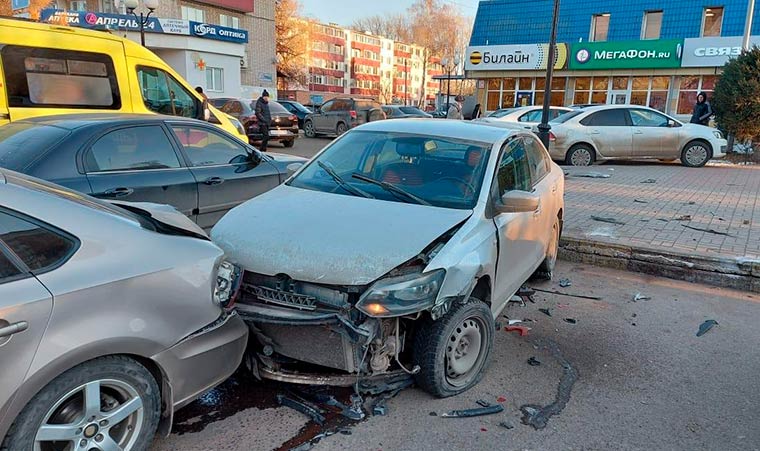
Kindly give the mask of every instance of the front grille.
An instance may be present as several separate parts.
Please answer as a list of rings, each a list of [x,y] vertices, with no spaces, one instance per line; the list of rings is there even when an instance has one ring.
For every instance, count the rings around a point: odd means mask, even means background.
[[[287,292],[261,286],[245,285],[245,291],[256,296],[260,300],[264,302],[285,306],[292,307],[302,310],[307,310],[312,311],[316,309],[316,298],[311,296]]]

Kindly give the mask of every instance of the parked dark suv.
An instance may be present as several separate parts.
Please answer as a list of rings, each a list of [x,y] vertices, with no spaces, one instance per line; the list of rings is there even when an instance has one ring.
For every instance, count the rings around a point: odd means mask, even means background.
[[[282,106],[293,114],[298,118],[299,128],[303,128],[305,117],[313,111],[295,100],[284,100],[280,99],[278,101]]]
[[[385,119],[385,115],[380,104],[372,100],[348,98],[335,98],[325,103],[313,113],[307,115],[304,121],[304,132],[307,137],[313,137],[320,134],[335,135],[341,135],[350,129],[368,122]]]
[[[298,138],[299,134],[298,118],[276,101],[270,100],[269,107],[272,119],[269,126],[269,142],[280,142],[286,147],[292,147],[296,138]],[[236,99],[233,98],[226,101],[219,109],[223,112],[233,116],[241,122],[249,138],[249,143],[253,144],[257,142],[261,142],[262,136],[260,128],[254,111],[256,103],[256,100]]]

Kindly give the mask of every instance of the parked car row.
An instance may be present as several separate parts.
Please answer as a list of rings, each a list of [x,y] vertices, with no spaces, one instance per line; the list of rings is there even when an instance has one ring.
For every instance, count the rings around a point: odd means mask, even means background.
[[[210,101],[219,107],[221,111],[237,119],[242,123],[247,135],[250,145],[261,141],[263,137],[258,118],[255,113],[256,100],[251,100],[236,98],[217,98]],[[270,100],[268,105],[271,113],[271,120],[268,126],[269,142],[281,142],[285,147],[292,147],[299,134],[299,120],[297,115],[291,112],[278,102]]]

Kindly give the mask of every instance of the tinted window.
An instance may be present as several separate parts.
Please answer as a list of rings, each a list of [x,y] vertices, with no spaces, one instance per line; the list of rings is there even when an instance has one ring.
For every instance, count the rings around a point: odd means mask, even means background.
[[[352,109],[352,102],[349,100],[342,99],[338,99],[333,102],[332,111],[348,111],[348,110]]]
[[[77,243],[72,239],[60,233],[26,220],[4,211],[0,211],[0,238],[29,268],[35,275],[58,266],[68,259],[76,249]]]
[[[241,163],[249,161],[247,150],[243,145],[225,137],[214,131],[199,127],[174,125],[172,129],[182,145],[193,167]]]
[[[108,55],[95,53],[15,46],[8,46],[2,48],[2,60],[8,96],[9,107],[53,107],[107,109],[121,109],[121,101],[112,60]]]
[[[382,109],[388,118],[389,117],[393,116],[393,109],[389,107],[383,107]]]
[[[197,99],[170,75],[163,71],[155,68],[143,67],[139,67],[137,71],[142,97],[147,108],[152,111],[161,114],[193,118],[197,117]]]
[[[550,167],[549,164],[549,158],[546,152],[540,143],[534,137],[524,137],[525,147],[531,172],[532,181],[536,183],[548,173]]]
[[[669,119],[663,115],[652,111],[646,110],[632,109],[634,110],[629,110],[632,123],[634,126],[649,127],[668,127]]]
[[[223,112],[234,115],[239,115],[243,114],[243,106],[241,102],[237,101],[230,101],[225,104],[221,109]]]
[[[559,124],[564,123],[573,118],[583,113],[583,111],[581,110],[575,110],[577,111],[573,111],[562,114],[555,119],[551,120],[550,122],[555,124]]]
[[[403,106],[399,108],[403,113],[410,114],[419,114],[423,112],[419,109],[415,107],[403,107]]]
[[[21,270],[14,265],[7,256],[3,253],[3,249],[0,243],[0,284],[1,284],[22,274],[23,274]]]
[[[335,102],[334,101],[331,101],[327,102],[321,106],[321,111],[324,112],[328,112],[332,110],[334,106]]]
[[[524,114],[524,115],[520,116],[519,121],[520,122],[540,122],[542,118],[543,111],[539,109],[540,110],[534,110]]]
[[[568,112],[565,112],[567,111],[555,109],[551,109],[550,112],[550,120],[553,120],[562,115]]]
[[[0,127],[0,166],[13,170],[22,171],[44,154],[54,145],[70,134],[68,131],[56,127],[20,122],[14,122]]]
[[[282,105],[277,102],[273,101],[269,102],[270,113],[275,114],[275,113],[280,114],[292,114],[287,110],[282,106]]]
[[[160,126],[141,126],[120,129],[107,133],[95,142],[85,156],[85,167],[88,172],[105,171],[158,169],[176,168],[180,167],[180,163],[168,137]]]
[[[499,163],[497,177],[499,202],[502,196],[508,192],[514,190],[531,191],[532,187],[529,163],[524,144],[522,139],[516,139],[506,144]]]
[[[580,121],[583,125],[594,126],[627,126],[627,112],[623,109],[609,109],[596,112]]]

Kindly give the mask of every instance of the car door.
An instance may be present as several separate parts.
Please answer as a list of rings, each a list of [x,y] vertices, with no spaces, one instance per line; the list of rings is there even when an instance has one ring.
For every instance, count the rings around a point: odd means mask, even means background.
[[[76,248],[76,241],[11,210],[0,207],[0,369],[0,400],[8,400],[24,380],[46,328],[51,314],[53,303],[52,295],[34,275],[53,269],[63,263]],[[0,410],[0,418],[6,413]]]
[[[271,162],[255,149],[210,127],[199,124],[171,123],[170,127],[178,144],[182,147],[184,154],[198,187],[198,225],[205,229],[211,228],[230,209],[252,198],[277,186],[280,182],[279,172]]]
[[[679,144],[679,133],[677,128],[670,127],[671,121],[668,117],[660,113],[646,109],[635,108],[629,110],[633,131],[633,145],[634,155],[640,157],[671,158],[677,158],[679,155],[678,142]]]
[[[551,161],[548,154],[543,146],[534,136],[523,136],[523,140],[530,168],[532,187],[532,192],[540,196],[540,205],[537,215],[537,228],[543,235],[545,239],[542,243],[545,255],[548,242],[561,201],[559,190],[559,179],[550,173]]]
[[[150,124],[125,126],[108,131],[95,140],[83,153],[83,165],[94,196],[102,198],[138,202],[149,202],[171,205],[195,221],[197,219],[198,195],[196,181],[189,169],[182,164],[172,139],[167,135],[168,131],[158,121]]]
[[[534,270],[544,252],[540,227],[540,215],[535,212],[522,212],[518,213],[496,213],[493,219],[497,231],[498,243],[498,256],[494,290],[494,311],[500,311],[509,296],[516,292]],[[512,190],[533,191],[529,162],[523,138],[515,137],[502,148],[491,192],[492,201],[495,205],[501,203],[502,196]]]
[[[579,122],[586,128],[586,136],[591,142],[599,154],[606,158],[629,157],[633,155],[633,131],[630,125],[630,118],[625,108],[615,108],[613,109],[604,109],[594,112]]]
[[[331,131],[335,130],[332,128],[328,129],[328,118],[334,106],[335,102],[334,99],[323,104],[312,116],[315,129],[320,132]]]

